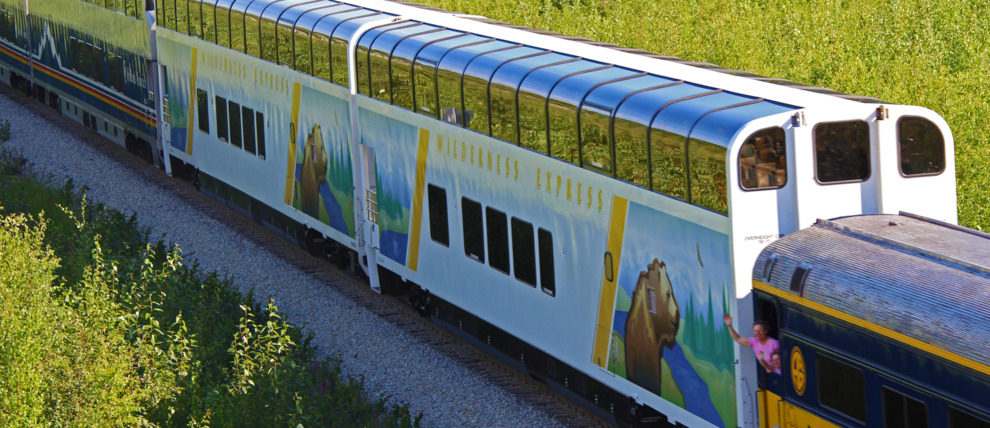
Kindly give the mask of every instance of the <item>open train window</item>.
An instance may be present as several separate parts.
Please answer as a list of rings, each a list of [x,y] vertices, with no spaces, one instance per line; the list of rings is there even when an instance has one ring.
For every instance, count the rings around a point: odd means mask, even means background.
[[[482,263],[485,261],[485,238],[482,211],[480,203],[466,198],[462,198],[462,215],[464,246],[466,256]]]
[[[819,397],[822,405],[828,407],[865,424],[867,411],[866,402],[865,376],[862,370],[818,353],[816,357],[817,379],[819,387]]]
[[[514,217],[511,220],[512,246],[512,256],[515,278],[531,286],[536,287],[536,257],[533,224]]]
[[[487,246],[490,266],[504,273],[508,274],[510,270],[508,231],[508,220],[505,213],[487,206],[485,215],[487,236]]]
[[[778,126],[757,131],[749,137],[740,149],[739,158],[739,178],[741,187],[745,190],[773,189],[783,187],[787,180],[787,165],[785,137],[784,130]]]
[[[817,124],[814,128],[814,137],[816,172],[816,180],[822,184],[826,184],[864,181],[870,177],[871,171],[869,127],[865,121],[859,120]]]
[[[900,168],[901,173],[906,176],[935,175],[942,173],[945,168],[945,144],[944,137],[938,127],[933,123],[925,118],[908,116],[898,120],[898,137]]]
[[[951,406],[948,406],[948,428],[990,428],[990,421],[970,414],[962,411]]]
[[[430,225],[430,231],[432,240],[445,246],[449,246],[449,241],[448,218],[446,193],[445,189],[430,184],[427,186],[429,207]]]
[[[882,401],[884,420],[884,427],[889,428],[926,428],[929,426],[928,421],[928,412],[924,403],[884,387],[882,394]]]

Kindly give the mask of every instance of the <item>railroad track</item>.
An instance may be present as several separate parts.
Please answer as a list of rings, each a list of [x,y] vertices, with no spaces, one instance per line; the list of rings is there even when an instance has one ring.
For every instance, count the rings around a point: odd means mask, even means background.
[[[51,124],[75,136],[113,161],[126,167],[143,180],[180,199],[209,217],[228,226],[241,236],[324,284],[344,284],[333,288],[356,304],[368,310],[386,322],[406,332],[451,359],[479,374],[490,383],[512,394],[518,399],[550,415],[563,425],[578,427],[605,427],[610,426],[605,420],[553,390],[545,384],[507,365],[495,357],[475,347],[426,317],[421,316],[414,308],[398,299],[375,293],[362,278],[348,271],[339,269],[324,258],[314,256],[249,218],[237,213],[198,190],[188,182],[168,176],[164,171],[129,153],[122,147],[101,137],[79,124],[9,87],[0,84],[1,93]]]

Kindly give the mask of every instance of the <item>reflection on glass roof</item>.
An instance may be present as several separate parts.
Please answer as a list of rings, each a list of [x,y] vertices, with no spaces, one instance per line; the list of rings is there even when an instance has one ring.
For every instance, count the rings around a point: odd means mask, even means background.
[[[767,101],[761,101],[756,103],[713,112],[703,117],[694,127],[691,132],[691,138],[702,140],[727,147],[736,132],[746,124],[755,119],[793,110],[793,107]]]

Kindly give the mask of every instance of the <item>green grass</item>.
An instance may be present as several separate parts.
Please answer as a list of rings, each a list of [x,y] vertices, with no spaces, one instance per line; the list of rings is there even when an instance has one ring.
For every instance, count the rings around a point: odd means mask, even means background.
[[[860,0],[719,0],[708,2],[693,0],[654,0],[632,1],[598,0],[419,0],[423,4],[615,44],[696,61],[711,62],[730,69],[741,69],[772,77],[786,78],[804,84],[827,87],[846,93],[871,96],[891,103],[924,106],[937,112],[947,120],[955,137],[959,219],[961,225],[990,231],[990,171],[984,159],[990,151],[990,121],[985,118],[990,109],[990,86],[985,82],[990,73],[990,0],[892,0],[880,2]]]

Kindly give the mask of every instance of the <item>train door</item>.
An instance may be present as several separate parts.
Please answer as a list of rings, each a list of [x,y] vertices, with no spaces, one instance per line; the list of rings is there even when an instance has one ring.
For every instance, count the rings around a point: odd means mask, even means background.
[[[364,209],[357,212],[364,212],[359,221],[363,226],[361,232],[363,237],[361,246],[365,257],[364,268],[369,277],[370,286],[375,292],[380,292],[380,286],[377,273],[377,254],[379,247],[379,237],[376,174],[375,153],[374,148],[359,143],[359,160],[360,165],[358,173],[362,175],[361,182],[364,205]]]
[[[798,123],[793,129],[795,142],[794,155],[797,167],[796,176],[796,208],[799,228],[806,227],[819,218],[833,218],[846,215],[878,212],[877,189],[879,181],[875,159],[878,155],[874,129],[873,110],[865,104],[862,111],[835,111],[827,110],[802,112],[796,119]]]

